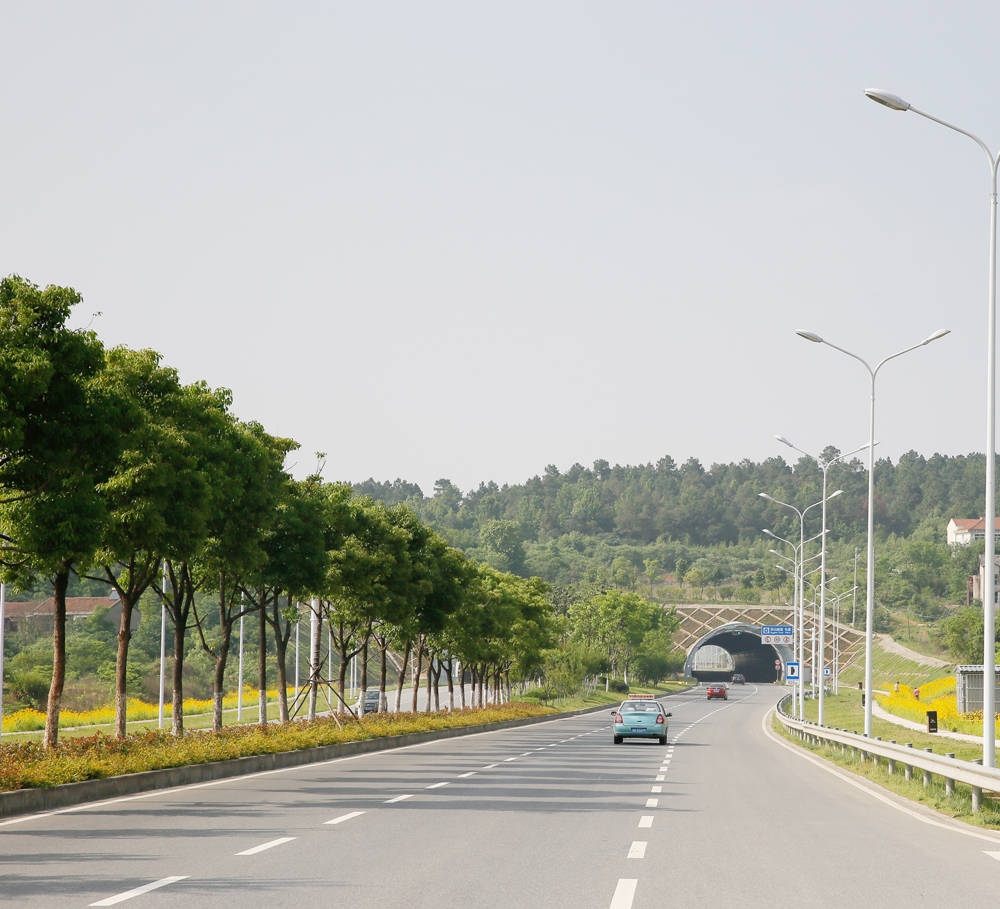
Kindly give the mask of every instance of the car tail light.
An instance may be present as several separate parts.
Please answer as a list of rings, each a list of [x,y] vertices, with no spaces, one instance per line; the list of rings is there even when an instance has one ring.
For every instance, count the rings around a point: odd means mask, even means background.
[[[662,724],[666,721],[665,720],[664,716],[661,714],[656,717],[655,723],[658,724]]]
[[[622,719],[620,714],[616,712],[613,716],[613,722],[618,724],[622,724]]]

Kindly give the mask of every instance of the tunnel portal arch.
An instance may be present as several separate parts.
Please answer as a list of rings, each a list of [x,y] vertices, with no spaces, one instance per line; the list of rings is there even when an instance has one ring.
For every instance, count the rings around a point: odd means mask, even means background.
[[[774,664],[777,658],[783,665],[793,659],[792,646],[784,644],[763,644],[760,635],[760,626],[742,622],[731,622],[714,629],[701,636],[688,650],[684,668],[685,676],[692,677],[706,676],[707,680],[730,674],[717,671],[701,672],[694,670],[695,658],[700,647],[711,644],[726,650],[734,661],[734,672],[743,674],[748,682],[775,682],[779,676]]]

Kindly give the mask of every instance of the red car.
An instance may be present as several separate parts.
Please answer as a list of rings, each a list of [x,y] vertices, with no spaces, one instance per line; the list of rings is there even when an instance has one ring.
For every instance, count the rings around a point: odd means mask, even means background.
[[[728,696],[727,687],[723,684],[712,684],[707,686],[707,699],[720,698],[727,700]]]

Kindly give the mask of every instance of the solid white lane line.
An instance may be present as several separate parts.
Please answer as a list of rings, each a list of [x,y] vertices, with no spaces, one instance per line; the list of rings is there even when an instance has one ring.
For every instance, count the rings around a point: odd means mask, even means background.
[[[167,885],[176,882],[186,879],[189,876],[171,876],[139,887],[88,905],[92,907],[104,907],[111,906]]]
[[[651,828],[653,823],[654,817],[651,815],[644,815],[640,817],[638,828]]]
[[[619,879],[609,907],[609,909],[631,909],[635,894],[637,883],[637,879]]]
[[[628,852],[627,858],[632,859],[640,859],[645,858],[647,843],[646,841],[633,841]]]
[[[327,825],[336,825],[354,818],[360,816],[366,812],[362,811],[355,811],[324,822]]]
[[[996,860],[1000,861],[1000,851],[984,851],[984,854]]]
[[[405,794],[386,800],[385,804],[391,804],[403,801],[412,797],[412,794]]]
[[[651,799],[647,799],[645,806],[647,808],[654,808],[658,807],[658,799],[654,798],[649,798]]]
[[[280,845],[293,841],[297,837],[282,837],[237,853],[236,856],[251,856]]]
[[[449,785],[449,781],[441,781],[443,782],[438,782],[434,784],[429,785],[424,788],[428,789],[435,789],[443,787]]]
[[[659,785],[655,785],[651,787],[651,792],[654,793],[662,793],[663,789],[663,787]]]
[[[472,776],[476,774],[476,771],[472,771],[462,774],[459,775],[459,778],[467,778]]]
[[[829,763],[800,750],[780,737],[770,729],[768,725],[774,713],[773,709],[762,717],[762,730],[767,737],[796,756],[808,761],[820,769],[834,776],[888,806],[909,816],[922,823],[996,844],[1000,841],[994,836],[957,826],[925,816],[899,803],[846,774],[834,769]]]

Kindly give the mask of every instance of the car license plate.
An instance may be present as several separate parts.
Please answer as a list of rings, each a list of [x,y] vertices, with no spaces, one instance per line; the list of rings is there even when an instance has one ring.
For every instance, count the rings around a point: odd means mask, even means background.
[[[644,732],[646,731],[645,727],[632,727],[632,732]]]

